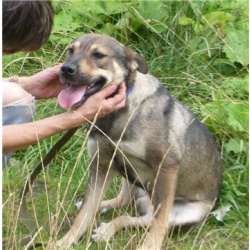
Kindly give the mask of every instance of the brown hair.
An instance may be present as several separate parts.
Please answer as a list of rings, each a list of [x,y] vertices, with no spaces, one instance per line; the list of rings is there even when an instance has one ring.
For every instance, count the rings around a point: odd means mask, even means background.
[[[2,3],[2,27],[3,25],[2,33],[3,31],[2,37],[3,41],[2,44],[3,48],[3,52],[7,54],[12,53],[23,50],[26,51],[31,51],[39,49],[48,39],[52,29],[53,23],[54,12],[51,1],[43,0],[37,1],[25,0],[8,1],[4,0]]]

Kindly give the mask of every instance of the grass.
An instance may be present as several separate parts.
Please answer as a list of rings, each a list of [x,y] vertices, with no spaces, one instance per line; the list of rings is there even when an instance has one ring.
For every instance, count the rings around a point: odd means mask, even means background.
[[[150,36],[138,31],[133,33],[134,38],[138,34],[137,39],[126,40],[127,44],[141,53],[146,59],[149,65],[150,72],[159,78],[173,95],[187,106],[207,125],[214,135],[220,147],[224,169],[222,192],[216,208],[227,205],[232,205],[232,209],[226,215],[223,222],[217,221],[213,215],[209,215],[205,224],[189,232],[171,232],[165,240],[164,247],[170,249],[248,249],[248,166],[249,162],[248,151],[248,127],[241,128],[238,122],[245,117],[243,113],[238,114],[234,109],[225,109],[233,103],[248,106],[248,93],[242,88],[238,88],[235,82],[235,78],[244,78],[248,73],[247,67],[238,64],[222,63],[217,59],[223,39],[221,35],[215,35],[212,41],[210,33],[217,34],[216,26],[208,23],[207,28],[208,32],[203,37],[206,42],[206,49],[202,47],[192,50],[194,42],[185,35],[193,32],[190,26],[179,26],[177,21],[179,16],[188,11],[185,2],[184,9],[169,13],[169,17],[172,21],[167,24],[167,33],[151,32]],[[89,160],[86,149],[83,145],[86,141],[86,130],[83,126],[76,134],[39,178],[40,184],[34,190],[34,195],[28,199],[30,209],[34,202],[34,211],[30,210],[32,216],[36,215],[41,229],[37,235],[35,241],[46,242],[50,239],[54,239],[65,234],[77,213],[73,205],[75,200],[83,196],[88,175]],[[58,139],[61,135],[57,135],[43,141],[39,145],[31,146],[16,153],[9,165],[3,172],[3,239],[9,243],[8,249],[20,249],[14,243],[20,238],[27,234],[27,230],[21,222],[17,221],[18,201],[19,193],[24,184],[27,175]],[[3,75],[29,75],[41,70],[55,63],[63,62],[65,55],[65,45],[56,40],[51,39],[41,50],[31,53],[21,53],[3,58]],[[91,242],[89,231],[79,245],[72,249],[134,249],[144,232],[143,229],[135,228],[121,231],[108,244]],[[56,100],[37,101],[36,120],[63,112],[58,106]],[[131,214],[135,213],[135,209],[131,206],[120,211],[109,212],[103,216],[98,215],[93,227],[101,221],[107,221],[120,214],[127,213]],[[113,182],[106,198],[115,197],[119,191],[120,183],[118,178]],[[229,144],[230,140],[237,142],[236,147]],[[77,35],[71,33],[72,38]],[[55,29],[53,35],[57,34]]]

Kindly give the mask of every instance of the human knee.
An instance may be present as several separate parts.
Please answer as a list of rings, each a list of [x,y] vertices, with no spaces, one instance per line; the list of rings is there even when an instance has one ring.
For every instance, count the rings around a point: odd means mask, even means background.
[[[3,106],[14,103],[19,102],[19,101],[22,102],[22,100],[27,100],[32,97],[31,95],[18,85],[16,83],[10,82],[3,82],[2,93],[2,104]]]

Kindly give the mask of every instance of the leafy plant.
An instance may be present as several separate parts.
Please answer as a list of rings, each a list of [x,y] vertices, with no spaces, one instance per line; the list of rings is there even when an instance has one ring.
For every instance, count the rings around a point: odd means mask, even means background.
[[[42,49],[28,54],[23,52],[3,58],[3,74],[6,78],[11,75],[30,75],[55,63],[63,62],[67,45],[77,36],[92,32],[113,36],[124,44],[131,47],[145,57],[149,65],[150,72],[159,78],[170,92],[188,106],[209,128],[213,133],[220,146],[224,168],[224,180],[220,200],[216,206],[232,206],[223,222],[219,222],[210,215],[205,225],[189,235],[183,233],[171,234],[165,245],[170,249],[225,249],[225,247],[235,249],[248,249],[248,168],[249,161],[248,150],[248,117],[249,83],[248,70],[249,59],[248,54],[248,0],[226,1],[222,0],[196,1],[141,1],[137,0],[131,1],[70,1],[53,1],[55,12],[54,28],[49,41]],[[62,229],[67,227],[76,213],[72,204],[76,198],[84,193],[89,162],[84,145],[86,133],[79,131],[46,171],[39,179],[47,183],[47,191],[35,197],[35,209],[40,225],[47,225],[48,221],[59,225],[66,215]],[[55,136],[41,142],[39,146],[33,146],[16,154],[9,167],[3,171],[3,237],[9,241],[11,246],[15,246],[16,239],[27,232],[19,222],[15,228],[18,192],[28,173],[55,142],[59,136]],[[129,239],[133,243],[127,247],[134,250],[133,239],[139,241],[142,231],[133,229],[122,232],[107,244],[92,244],[88,235],[79,246],[75,246],[74,249],[102,249],[106,248],[123,249]],[[62,112],[55,100],[37,101],[37,112],[35,120]],[[45,242],[51,237],[58,238],[50,226],[45,226],[38,238]],[[115,196],[119,190],[119,180],[115,180],[107,198]],[[57,210],[62,201],[64,212]],[[110,220],[114,214],[110,213],[104,219]],[[59,214],[55,223],[54,214]],[[131,212],[129,208],[126,212]]]

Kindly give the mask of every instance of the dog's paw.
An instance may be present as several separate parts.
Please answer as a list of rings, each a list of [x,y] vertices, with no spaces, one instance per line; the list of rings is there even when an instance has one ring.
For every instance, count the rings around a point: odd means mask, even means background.
[[[93,241],[98,242],[104,241],[107,242],[112,238],[116,231],[114,226],[111,222],[107,223],[102,222],[99,227],[93,230],[92,235],[91,237]]]
[[[154,249],[142,246],[137,248],[135,249],[137,250],[154,250]]]
[[[71,249],[72,246],[77,242],[77,238],[74,237],[74,235],[67,233],[69,234],[67,234],[63,237],[57,241],[55,242],[54,247],[57,247],[54,249]]]
[[[75,208],[79,211],[82,205],[82,201],[79,201],[75,202],[74,207],[75,205]]]
[[[153,241],[151,237],[147,236],[142,245],[137,247],[136,250],[161,250],[161,246],[157,246],[155,242]]]
[[[100,210],[100,215],[102,215],[108,212],[108,209],[106,208],[104,208]]]
[[[136,250],[161,250],[161,248],[154,247],[150,246],[139,246],[141,247],[137,247]]]
[[[51,241],[46,247],[47,250],[64,250],[69,249],[69,246],[66,246],[65,242],[59,241],[52,243]]]

